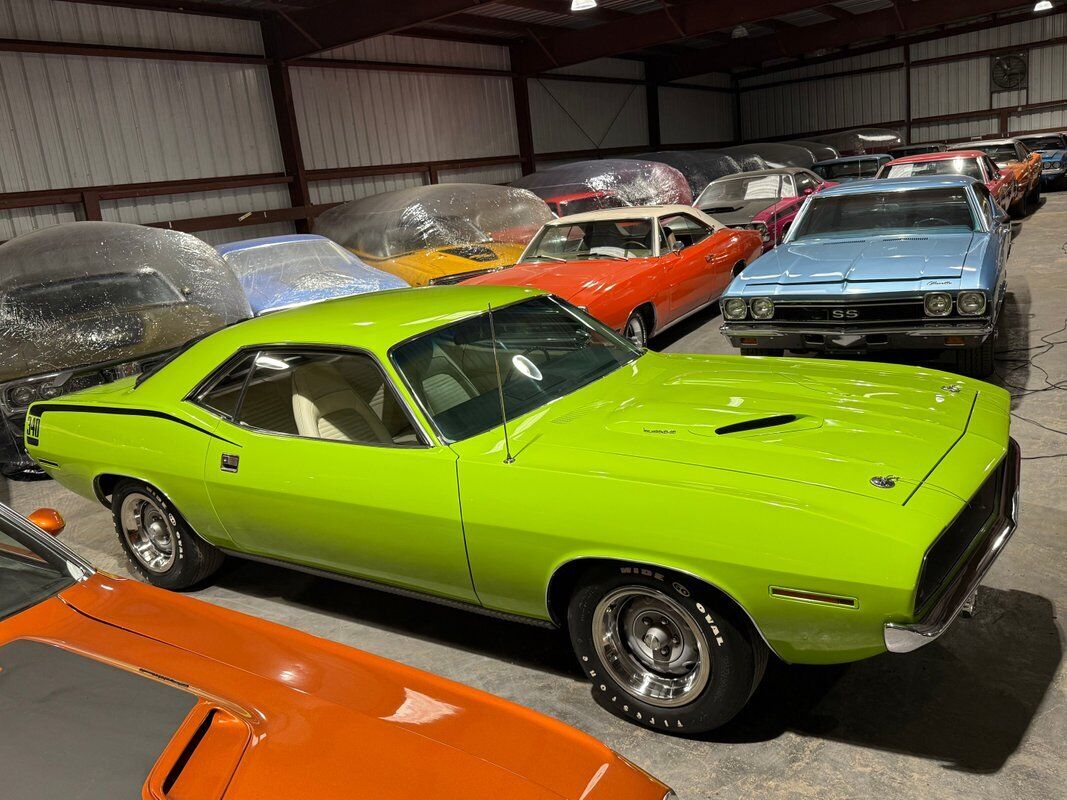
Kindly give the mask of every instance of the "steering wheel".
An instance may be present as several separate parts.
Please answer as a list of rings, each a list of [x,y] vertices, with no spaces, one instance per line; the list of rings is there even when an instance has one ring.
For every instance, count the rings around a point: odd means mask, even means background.
[[[508,363],[507,370],[502,379],[502,383],[505,385],[511,382],[518,370],[513,360],[518,356],[528,358],[528,355],[539,352],[545,355],[546,362],[550,357],[546,347],[540,346],[536,346],[523,351],[510,359]],[[546,391],[539,381],[533,381],[534,387],[540,392]]]
[[[927,227],[926,223],[934,223],[934,227],[939,223],[946,227],[951,227],[951,224],[946,220],[942,218],[933,217],[929,217],[920,220],[915,223],[914,227]]]

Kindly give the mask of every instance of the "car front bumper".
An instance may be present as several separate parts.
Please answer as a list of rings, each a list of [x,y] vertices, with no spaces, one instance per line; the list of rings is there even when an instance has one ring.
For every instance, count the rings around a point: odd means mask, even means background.
[[[944,633],[971,602],[980,584],[1016,530],[1018,516],[1020,461],[1020,448],[1014,439],[1009,439],[1006,468],[997,510],[979,535],[983,540],[974,548],[940,596],[917,622],[905,624],[885,623],[883,631],[885,646],[889,652],[898,653],[910,652],[934,641]]]
[[[913,326],[829,326],[807,325],[799,327],[776,327],[773,322],[766,324],[754,324],[746,322],[724,323],[719,329],[735,347],[762,349],[810,350],[841,353],[854,352],[861,353],[869,350],[962,349],[979,346],[992,335],[994,326],[989,320],[983,319],[970,324],[963,323],[940,325],[931,324],[920,328]]]
[[[1062,168],[1051,168],[1047,167],[1042,170],[1041,177],[1041,182],[1052,182],[1061,178],[1065,175],[1066,170]]]

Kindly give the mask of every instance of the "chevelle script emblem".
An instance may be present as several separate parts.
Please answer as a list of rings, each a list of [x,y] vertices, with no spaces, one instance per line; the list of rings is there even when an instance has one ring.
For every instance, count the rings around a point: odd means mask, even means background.
[[[899,478],[898,476],[886,475],[888,476],[875,476],[870,479],[872,485],[878,488],[889,489],[895,487],[896,483]]]

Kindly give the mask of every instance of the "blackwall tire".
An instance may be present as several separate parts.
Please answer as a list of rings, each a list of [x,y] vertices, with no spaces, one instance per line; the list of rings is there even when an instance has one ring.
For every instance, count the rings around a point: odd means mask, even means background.
[[[143,482],[127,479],[119,482],[114,489],[111,505],[117,536],[134,572],[151,585],[172,590],[187,589],[203,581],[220,567],[225,557],[223,553],[195,533],[181,515],[157,489]]]
[[[995,337],[991,334],[980,346],[956,351],[956,363],[957,371],[964,376],[981,379],[989,378],[995,371]]]
[[[628,319],[626,324],[623,329],[623,336],[636,346],[642,348],[647,347],[648,335],[647,324],[642,314],[635,310]]]
[[[691,735],[713,730],[728,722],[744,707],[763,675],[770,652],[743,614],[712,590],[693,578],[634,566],[620,565],[601,568],[586,576],[569,602],[567,618],[571,641],[582,670],[591,681],[594,698],[604,709],[634,724],[676,735]]]

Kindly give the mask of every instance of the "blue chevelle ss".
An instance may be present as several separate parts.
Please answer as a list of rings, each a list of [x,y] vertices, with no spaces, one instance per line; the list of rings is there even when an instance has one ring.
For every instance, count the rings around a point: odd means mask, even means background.
[[[958,372],[974,377],[985,377],[993,373],[995,329],[1006,289],[1006,264],[1011,244],[1011,230],[1006,213],[998,207],[983,184],[962,175],[856,181],[809,196],[781,245],[754,261],[732,281],[720,301],[724,322],[721,330],[743,354],[780,355],[786,350],[870,354],[882,350],[921,349],[953,352]]]
[[[367,265],[353,254],[325,237],[309,233],[260,238],[230,243],[217,247],[218,252],[235,273],[255,314],[323,300],[381,290],[408,287],[407,283],[400,278]]]

